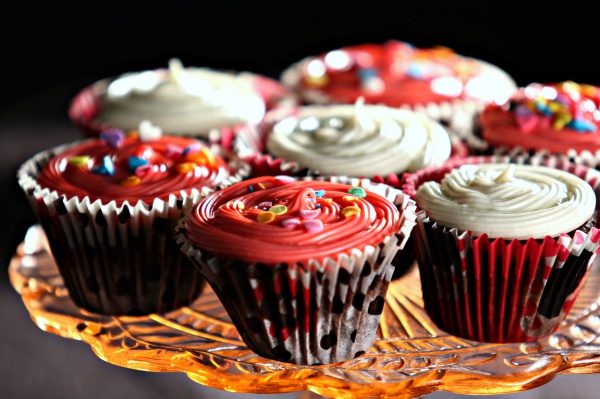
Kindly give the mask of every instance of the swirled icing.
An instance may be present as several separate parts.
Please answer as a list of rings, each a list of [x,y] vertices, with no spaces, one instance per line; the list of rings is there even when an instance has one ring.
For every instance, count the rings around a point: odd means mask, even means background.
[[[181,191],[189,193],[193,188],[214,187],[229,176],[229,170],[225,161],[199,142],[189,138],[173,136],[161,136],[145,142],[134,135],[121,139],[117,147],[109,145],[105,140],[95,139],[77,143],[53,158],[45,165],[37,179],[40,186],[57,192],[68,197],[89,197],[90,201],[101,200],[104,204],[114,200],[118,207],[127,200],[132,206],[141,200],[150,205],[156,197],[165,201],[172,195],[179,196]],[[115,168],[112,174],[99,172],[96,168],[102,168],[107,156]],[[142,167],[132,168],[130,158],[135,158]]]
[[[439,165],[449,158],[451,150],[451,143],[447,132],[441,125],[425,116],[411,111],[394,109],[383,106],[364,106],[361,98],[353,105],[301,107],[299,114],[288,117],[276,124],[268,137],[267,149],[270,154],[323,173],[354,176],[370,176],[413,171],[429,165]]]
[[[168,70],[158,70],[124,74],[110,84],[104,97],[104,104],[99,120],[125,130],[136,129],[141,120],[150,120],[154,124],[160,126],[166,133],[187,134],[195,134],[204,133],[213,128],[233,125],[238,123],[257,122],[265,115],[265,102],[254,88],[251,76],[242,73],[238,75],[214,71],[207,68],[184,68],[176,58],[170,61]]]
[[[416,48],[406,42],[390,41],[383,44],[366,44],[346,47],[307,59],[299,64],[301,77],[294,83],[304,90],[314,90],[325,94],[331,102],[352,103],[360,96],[364,96],[367,103],[395,106],[425,104],[446,102],[456,99],[468,99],[491,103],[504,103],[516,89],[514,81],[503,71],[497,67],[480,60],[461,56],[444,47],[437,47],[428,49]]]
[[[483,138],[492,145],[513,147],[520,146],[528,149],[547,150],[553,153],[564,153],[572,149],[580,153],[587,150],[593,153],[600,150],[600,92],[595,86],[577,84],[572,81],[545,85],[534,83],[522,89],[508,102],[502,106],[488,106],[480,116]]]
[[[300,262],[306,264],[311,259],[323,260],[328,257],[335,259],[341,253],[349,253],[354,249],[363,250],[366,245],[376,246],[398,229],[400,221],[396,207],[386,199],[367,190],[364,198],[348,193],[352,186],[322,181],[295,181],[281,180],[277,177],[265,176],[246,181],[216,192],[197,205],[190,213],[186,221],[186,236],[194,246],[216,256],[248,262],[260,262],[270,265]],[[268,213],[273,207],[277,207],[272,220],[265,223],[260,215]],[[350,207],[352,212],[343,210]],[[283,204],[285,212],[281,213]]]
[[[526,165],[480,164],[476,165],[464,165],[447,173],[440,183],[427,182],[420,186],[415,196],[418,206],[422,209],[435,221],[449,228],[457,228],[460,232],[470,230],[475,237],[487,233],[490,238],[519,239],[554,237],[574,230],[583,225],[594,213],[596,201],[594,192],[589,184],[571,173],[551,168]]]

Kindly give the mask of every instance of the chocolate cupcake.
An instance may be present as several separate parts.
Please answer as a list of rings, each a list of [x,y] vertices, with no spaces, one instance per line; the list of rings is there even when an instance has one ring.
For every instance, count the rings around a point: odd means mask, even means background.
[[[286,176],[265,176],[240,183],[214,193],[196,206],[180,224],[177,241],[186,255],[193,260],[221,300],[247,346],[260,355],[268,358],[300,364],[334,363],[357,357],[373,344],[387,289],[397,257],[402,250],[414,224],[414,203],[398,190],[356,179],[334,178],[329,181],[312,180],[298,181]]]
[[[573,304],[599,248],[600,234],[596,225],[597,202],[595,193],[600,177],[599,173],[586,167],[551,158],[541,160],[543,165],[523,165],[507,164],[508,157],[472,157],[437,168],[431,168],[407,177],[405,187],[415,198],[420,209],[414,235],[426,309],[438,326],[448,332],[462,337],[485,342],[516,342],[536,340],[552,333],[557,329]]]
[[[127,136],[116,130],[104,132],[99,138],[61,146],[38,154],[21,166],[18,172],[18,180],[46,232],[52,252],[71,298],[81,308],[97,313],[117,315],[137,315],[167,311],[188,304],[200,294],[204,281],[195,268],[180,252],[174,241],[174,228],[180,217],[209,191],[241,180],[248,168],[234,159],[229,163],[202,143],[190,138],[162,136],[160,130],[146,123],[138,131]]]

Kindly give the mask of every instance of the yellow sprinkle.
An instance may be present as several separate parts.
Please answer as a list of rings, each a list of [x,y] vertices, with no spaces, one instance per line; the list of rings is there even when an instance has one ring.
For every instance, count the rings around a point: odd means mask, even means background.
[[[266,188],[262,183],[258,183],[257,185],[261,190],[265,190]]]
[[[553,101],[549,101],[547,105],[550,110],[555,113],[558,113],[565,110],[565,106],[559,102]]]
[[[311,86],[315,86],[319,87],[324,86],[329,82],[329,78],[327,75],[315,76],[309,75],[305,75],[304,79],[306,83],[307,84]]]
[[[286,213],[288,211],[287,206],[283,205],[278,205],[270,207],[268,211],[271,212],[276,215],[282,215]]]
[[[189,172],[194,170],[196,168],[196,164],[192,162],[187,162],[183,163],[175,164],[175,168],[177,172],[181,174],[185,174]]]
[[[134,175],[133,175],[123,179],[120,183],[120,185],[123,186],[129,187],[137,185],[140,183],[140,178]]]
[[[561,129],[566,125],[572,120],[572,116],[569,114],[559,114],[553,123],[553,128],[557,130]]]
[[[261,213],[257,215],[257,221],[260,223],[266,224],[271,222],[275,219],[275,215],[274,213],[269,211],[264,211],[266,212],[261,212]]]
[[[342,197],[343,200],[348,201],[354,201],[358,200],[358,198],[354,196],[346,196]]]
[[[332,201],[332,199],[330,198],[322,198],[321,200],[328,204],[330,204]]]
[[[69,164],[80,167],[85,166],[87,165],[90,159],[90,156],[84,155],[80,156],[74,156],[69,158],[68,160]]]
[[[245,207],[244,203],[240,201],[236,201],[235,203],[235,207],[240,210],[243,210]]]
[[[344,208],[339,212],[345,217],[347,217],[359,214],[361,209],[356,206],[349,206]]]

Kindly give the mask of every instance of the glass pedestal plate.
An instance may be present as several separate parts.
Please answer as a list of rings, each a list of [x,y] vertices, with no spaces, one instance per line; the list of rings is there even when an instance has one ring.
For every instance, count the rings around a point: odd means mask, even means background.
[[[199,299],[189,306],[163,314],[154,314],[143,317],[109,317],[86,312],[75,306],[68,296],[53,260],[45,246],[45,236],[37,226],[30,229],[11,262],[9,272],[12,285],[20,294],[34,322],[44,331],[88,343],[99,358],[116,365],[139,370],[159,372],[182,372],[198,383],[223,390],[248,393],[280,393],[308,390],[326,397],[345,398],[357,397],[372,398],[387,397],[412,398],[438,390],[475,394],[496,394],[522,391],[545,384],[560,373],[600,373],[600,273],[593,270],[567,319],[556,333],[545,339],[529,343],[513,344],[484,344],[455,337],[440,330],[431,322],[423,308],[418,272],[415,267],[405,276],[391,283],[376,342],[367,353],[355,359],[338,364],[317,366],[298,366],[262,358],[246,348],[215,294],[207,287]]]

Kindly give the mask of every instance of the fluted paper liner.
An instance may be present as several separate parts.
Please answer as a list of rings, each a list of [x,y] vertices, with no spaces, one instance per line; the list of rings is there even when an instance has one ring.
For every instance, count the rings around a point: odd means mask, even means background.
[[[264,357],[304,365],[333,363],[351,359],[365,352],[374,342],[388,287],[397,260],[415,223],[415,203],[401,192],[384,185],[375,185],[365,180],[332,177],[330,181],[361,186],[384,196],[394,203],[401,212],[401,223],[397,233],[387,237],[377,246],[368,245],[362,249],[354,249],[349,253],[340,253],[337,259],[309,260],[307,270],[300,264],[281,263],[275,266],[224,259],[199,251],[185,237],[185,219],[178,226],[177,241],[183,252],[194,262],[220,299],[247,346],[256,353]]]
[[[429,219],[424,211],[419,211],[413,237],[420,271],[425,307],[429,315],[438,326],[449,333],[465,338],[486,342],[522,342],[536,340],[554,332],[565,318],[578,294],[600,248],[600,231],[593,226],[588,233],[578,230],[566,232],[555,238],[547,236],[542,239],[515,240],[491,239],[485,234],[475,237],[468,231],[461,234],[455,229],[448,228]],[[556,157],[511,159],[507,157],[472,157],[408,176],[404,187],[412,196],[422,182],[433,180],[440,181],[445,174],[463,164],[474,164],[486,162],[519,162],[553,167],[573,173],[587,180],[597,193],[600,173],[583,166],[570,163]]]
[[[40,187],[36,180],[42,169],[52,157],[65,151],[71,145],[64,145],[38,154],[21,166],[18,172],[18,180],[47,235],[51,250],[72,300],[80,307],[93,312],[118,315],[138,315],[171,310],[188,304],[200,294],[205,281],[187,258],[182,255],[174,240],[174,230],[178,221],[195,203],[214,190],[207,188],[193,189],[188,193],[182,191],[179,196],[171,195],[166,202],[157,198],[150,205],[140,201],[133,205],[126,201],[119,207],[114,200],[104,204],[99,200],[91,202],[89,197],[67,197],[55,191]],[[231,162],[232,174],[222,185],[226,186],[241,181],[249,172],[247,165],[235,160]]]

